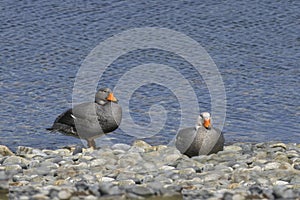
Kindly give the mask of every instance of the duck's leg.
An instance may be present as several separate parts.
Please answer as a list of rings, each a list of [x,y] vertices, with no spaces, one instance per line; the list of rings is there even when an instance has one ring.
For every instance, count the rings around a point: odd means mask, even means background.
[[[88,148],[96,149],[96,144],[94,140],[95,139],[86,139],[87,141]]]

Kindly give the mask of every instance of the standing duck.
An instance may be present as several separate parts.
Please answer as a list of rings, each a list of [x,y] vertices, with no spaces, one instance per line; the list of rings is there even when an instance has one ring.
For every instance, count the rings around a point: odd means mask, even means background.
[[[122,115],[122,111],[121,106],[116,102],[118,102],[109,88],[103,88],[98,90],[95,96],[95,102],[88,102],[79,104],[70,109],[69,109],[57,117],[52,127],[47,130],[62,132],[64,134],[69,135],[87,140],[88,147],[96,148],[96,145],[94,139],[108,133],[113,131],[118,128],[121,122]]]
[[[220,130],[212,127],[211,122],[211,117],[209,112],[203,112],[198,116],[197,121],[195,127],[185,128],[180,130],[176,136],[175,145],[178,150],[182,153],[190,157],[201,155],[206,155],[219,152],[223,150],[224,144],[224,137]]]

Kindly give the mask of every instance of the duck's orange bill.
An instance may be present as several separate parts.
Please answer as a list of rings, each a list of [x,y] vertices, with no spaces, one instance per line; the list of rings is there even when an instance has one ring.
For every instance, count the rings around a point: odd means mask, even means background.
[[[209,128],[211,125],[210,119],[204,119],[204,123],[203,124],[205,128]]]
[[[114,96],[113,93],[109,93],[108,97],[106,99],[109,101],[117,102],[117,100]]]

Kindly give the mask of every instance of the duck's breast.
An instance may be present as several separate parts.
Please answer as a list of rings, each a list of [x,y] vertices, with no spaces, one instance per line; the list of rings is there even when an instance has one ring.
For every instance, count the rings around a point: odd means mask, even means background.
[[[208,130],[204,128],[203,129],[199,129],[197,134],[201,137],[203,138],[203,143],[199,151],[199,155],[206,155],[214,153],[216,153],[219,151],[223,150],[224,143],[224,139],[223,135],[220,130],[213,128],[209,130]]]
[[[111,132],[118,128],[121,122],[122,116],[122,111],[121,106],[115,103],[109,103],[104,106],[98,106],[97,111],[98,122],[102,128],[105,134],[106,133]]]

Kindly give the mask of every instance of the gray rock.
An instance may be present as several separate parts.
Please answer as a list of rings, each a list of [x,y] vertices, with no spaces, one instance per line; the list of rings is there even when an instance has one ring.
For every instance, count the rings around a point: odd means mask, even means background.
[[[84,180],[88,182],[89,183],[95,182],[96,181],[95,178],[96,180],[95,176],[94,176],[90,174],[83,174],[82,176],[82,180]]]
[[[59,191],[57,195],[59,199],[64,200],[69,199],[72,195],[70,191],[66,190],[62,190],[60,191]]]
[[[83,152],[83,150],[82,146],[77,146],[79,145],[75,146],[75,148],[72,153],[72,155],[75,155]]]
[[[182,197],[181,192],[183,188],[181,187],[183,186],[177,185],[173,184],[175,185],[166,185],[164,186],[159,189],[159,193],[157,191],[156,194],[158,194],[162,195],[160,196],[168,197],[169,195],[170,199],[173,199],[174,197],[174,200],[178,199],[182,199]],[[165,198],[167,199],[169,198]]]
[[[263,191],[261,187],[257,185],[254,185],[250,187],[249,190],[252,196],[257,196],[255,197],[259,196],[260,197],[263,193]]]
[[[119,144],[114,144],[111,148],[114,150],[119,150],[128,151],[131,147],[131,146],[126,144],[118,143]]]
[[[177,160],[176,169],[194,168],[196,171],[196,169],[201,167],[202,169],[204,166],[204,164],[198,162],[193,160],[190,160],[190,158],[184,157],[182,158],[181,158]]]
[[[166,148],[161,150],[160,153],[160,154],[163,159],[162,161],[165,163],[168,163],[173,162],[182,157],[186,157],[188,156],[184,156],[174,147],[170,148]]]
[[[282,143],[274,143],[276,144],[271,144],[270,147],[273,148],[278,148],[278,147],[283,149],[286,150],[287,148],[286,144]]]
[[[99,199],[95,196],[91,195],[88,195],[83,198],[86,200],[97,200]]]
[[[244,150],[242,148],[242,147],[235,145],[231,145],[227,146],[224,146],[224,151],[236,152]]]
[[[148,188],[150,188],[157,194],[159,194],[161,189],[163,188],[165,184],[161,182],[157,181],[153,181],[153,180],[150,182],[145,182],[144,186]]]
[[[0,174],[0,182],[3,181],[9,180],[8,179],[8,178],[7,174],[3,171],[1,169]]]
[[[258,151],[260,152],[256,152],[256,159],[266,159],[267,157],[267,152],[263,151]]]
[[[40,163],[40,167],[42,167],[52,169],[57,169],[59,166],[57,163],[52,161],[47,160],[45,161]],[[55,161],[57,160],[55,159],[54,159]]]
[[[282,165],[278,162],[271,162],[267,163],[263,169],[264,170],[272,170],[277,169]]]
[[[49,197],[43,194],[36,194],[32,196],[31,199],[36,200],[46,200],[51,199]]]
[[[16,174],[24,172],[23,171],[23,170],[21,166],[17,164],[14,164],[6,166],[5,171],[5,172],[11,176],[12,176]]]
[[[203,172],[211,171],[215,169],[214,167],[216,167],[212,164],[208,164],[204,165],[204,167],[202,169]]]
[[[0,193],[2,189],[2,191],[7,191],[4,193],[8,193],[9,184],[8,183],[9,178],[5,172],[4,171],[0,171]]]
[[[28,167],[31,168],[35,168],[40,166],[40,161],[38,160],[31,160],[29,163]]]
[[[127,152],[126,151],[118,149],[114,149],[116,150],[113,150],[113,153],[116,155],[123,155]]]
[[[133,146],[127,151],[130,152],[143,153],[146,151],[144,149],[140,147]]]
[[[270,183],[269,179],[263,178],[259,177],[261,178],[257,178],[256,181],[257,183],[263,186],[267,186],[271,184]]]
[[[297,170],[300,170],[300,161],[299,163],[295,163],[293,164],[293,168]]]
[[[290,184],[296,185],[300,185],[300,176],[295,176],[291,179]]]
[[[71,165],[71,168],[78,170],[85,170],[89,169],[89,164],[88,166],[87,162],[80,162],[79,164]]]
[[[143,177],[143,178],[141,182],[144,183],[152,182],[154,180],[154,176],[152,174],[148,174],[144,176]]]
[[[150,172],[153,171],[158,171],[156,170],[160,167],[159,166],[158,167],[159,163],[149,162],[144,162],[142,165],[143,169]]]
[[[179,170],[179,174],[184,174],[188,175],[196,173],[196,170],[193,168],[186,168]]]
[[[119,180],[117,181],[121,180],[125,180],[134,179],[135,177],[136,172],[135,174],[135,172],[131,172],[127,171],[129,172],[123,172],[119,173],[119,174],[116,178],[116,180]]]
[[[250,178],[250,171],[248,169],[240,168],[236,170],[232,173],[232,178],[231,178],[234,183],[245,182],[247,182]]]
[[[241,144],[240,146],[242,149],[243,154],[251,154],[253,152],[253,148],[252,144],[248,143],[243,143],[245,144]]]
[[[233,168],[231,167],[226,166],[222,164],[219,164],[215,166],[214,169],[215,171],[223,173],[228,173],[226,174],[231,173],[233,172]]]
[[[195,190],[191,190],[183,189],[182,192],[183,195],[183,199],[193,200],[196,199],[208,199],[214,196],[214,193],[211,191],[205,189]]]
[[[91,184],[93,185],[89,185],[89,190],[91,193],[93,195],[97,197],[100,197],[101,195],[100,188],[99,190],[99,185],[97,184]]]
[[[257,145],[256,143],[254,147],[257,149],[265,149],[266,148],[268,144],[266,143],[257,143]]]
[[[217,173],[212,173],[214,174],[209,174],[204,177],[204,181],[207,182],[215,181],[213,182],[215,182],[221,178],[221,175]]]
[[[134,166],[140,161],[142,160],[142,158],[139,153],[131,153],[129,154],[121,155],[118,160],[117,163],[118,164],[120,168],[126,168]]]
[[[161,174],[155,177],[154,178],[155,183],[156,182],[160,182],[164,184],[169,184],[173,183],[173,180],[170,178],[165,177],[164,174]]]
[[[299,152],[298,152],[295,150],[289,150],[291,151],[287,151],[286,154],[289,159],[294,158],[299,158]]]
[[[115,186],[114,184],[107,182],[105,183],[100,183],[99,186],[99,190],[102,196],[103,195],[120,195],[124,193],[124,192],[121,191],[118,186]]]
[[[91,161],[90,162],[90,166],[92,167],[99,166],[103,166],[108,162],[106,161],[108,160],[104,159],[98,158],[100,159],[95,159]]]
[[[17,156],[9,156],[11,157],[7,157],[2,163],[3,166],[4,164],[4,166],[17,164],[26,166],[29,165],[29,161],[24,158]]]
[[[283,186],[279,185],[280,186],[274,186],[273,189],[274,194],[275,198],[280,199],[296,199],[298,197],[296,193],[295,194],[291,188],[290,190],[287,186]]]
[[[154,190],[150,188],[142,186],[137,186],[133,187],[129,189],[128,188],[128,192],[130,192],[136,194],[136,195],[145,197],[150,196],[155,194]]]
[[[83,181],[78,181],[80,182],[75,183],[75,187],[78,192],[84,192],[88,190],[89,188],[88,184],[87,183]]]
[[[53,157],[55,158],[47,159],[47,161],[53,163],[58,164],[63,161],[65,161],[65,159],[61,157]]]
[[[122,187],[130,185],[135,185],[135,181],[131,179],[127,180],[120,180],[118,183],[119,186],[124,186]]]
[[[94,157],[89,155],[84,155],[79,159],[79,163],[82,162],[88,162],[94,159]]]
[[[223,195],[222,200],[232,200],[233,196],[233,194],[229,192],[225,192]]]
[[[68,149],[58,149],[51,152],[54,154],[56,154],[62,156],[71,156],[71,151]]]

